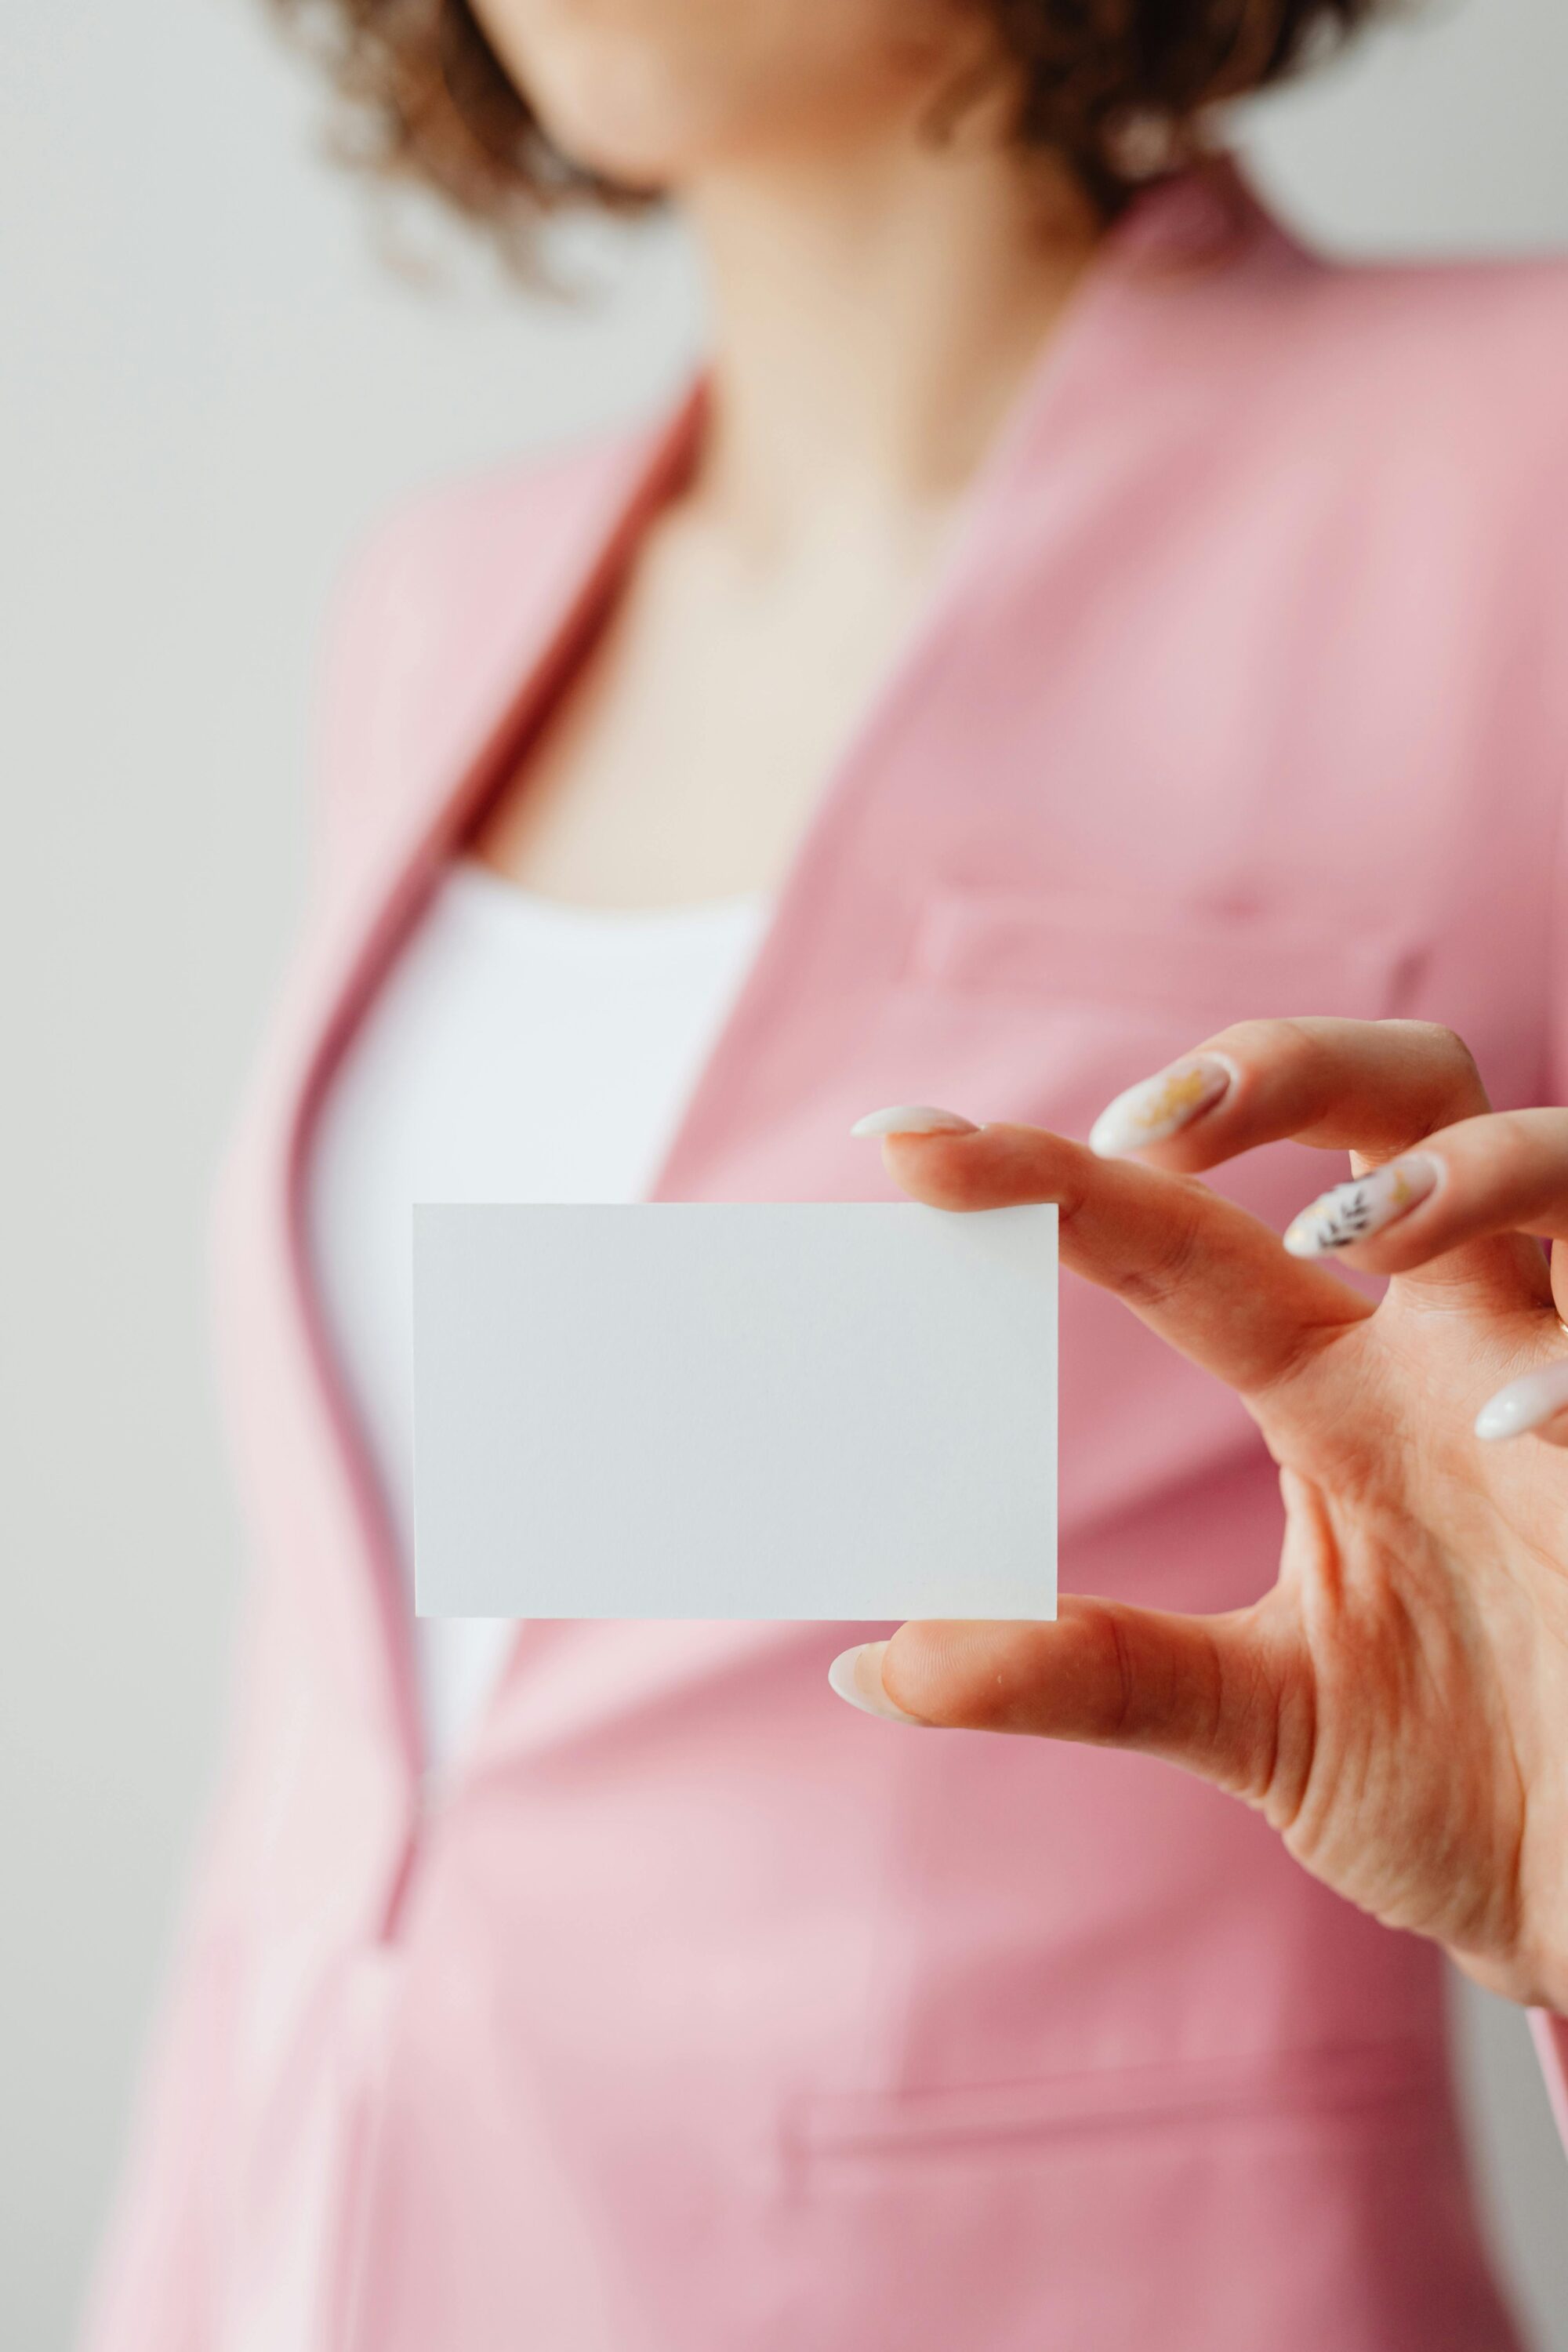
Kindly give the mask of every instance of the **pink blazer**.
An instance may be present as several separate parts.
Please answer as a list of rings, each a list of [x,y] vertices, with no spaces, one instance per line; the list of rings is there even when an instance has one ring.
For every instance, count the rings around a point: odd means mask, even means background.
[[[901,1737],[832,1699],[824,1669],[856,1630],[835,1624],[542,1623],[523,1628],[468,1767],[438,1803],[426,1797],[397,1562],[301,1253],[300,1173],[337,1055],[447,858],[546,702],[582,625],[692,443],[696,399],[652,425],[432,496],[391,524],[354,578],[331,666],[315,878],[303,938],[228,1169],[217,1241],[222,1349],[235,1446],[258,1549],[233,1746],[87,2340],[96,2352],[1479,2352],[1516,2342],[1479,2243],[1449,2094],[1438,1956],[1325,1893],[1248,1811],[1176,1771],[1136,1758],[970,1735]],[[1333,268],[1195,182],[1146,203],[1118,235],[987,463],[942,580],[838,761],[657,1186],[665,1199],[882,1197],[879,1158],[847,1134],[860,1111],[921,1098],[1080,1133],[1108,1097],[1235,1015],[1299,1012],[1431,1017],[1463,1032],[1503,1103],[1552,1097],[1563,1084],[1563,876],[1555,856],[1568,745],[1568,287],[1557,268]],[[1237,1403],[1083,1285],[1062,1297],[1061,1542],[1065,1586],[1221,1611],[1272,1580],[1280,1517],[1273,1473]],[[1321,1159],[1288,1146],[1221,1179],[1277,1227],[1325,1180]]]

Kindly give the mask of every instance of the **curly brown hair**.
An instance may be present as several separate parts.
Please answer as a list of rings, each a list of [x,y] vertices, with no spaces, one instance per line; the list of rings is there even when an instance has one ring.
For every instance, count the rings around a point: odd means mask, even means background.
[[[1051,151],[1066,159],[1094,202],[1110,217],[1140,183],[1201,151],[1200,121],[1207,108],[1277,82],[1322,45],[1352,32],[1384,0],[977,0],[996,24],[1001,68],[1013,67],[1017,90],[1012,136],[1021,148]],[[633,210],[649,199],[579,166],[554,146],[496,56],[467,0],[269,0],[322,58],[343,103],[339,152],[383,176],[426,184],[489,233],[510,261],[526,262],[540,215],[577,199]],[[954,112],[967,93],[953,92]]]

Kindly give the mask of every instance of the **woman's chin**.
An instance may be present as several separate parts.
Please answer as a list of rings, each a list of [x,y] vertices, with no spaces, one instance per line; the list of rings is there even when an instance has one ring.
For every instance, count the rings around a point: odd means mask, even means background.
[[[605,54],[603,44],[595,58],[535,59],[522,80],[532,109],[554,147],[576,164],[616,186],[653,194],[689,184],[717,166],[792,152],[822,142],[821,111],[795,102],[794,94],[763,78],[677,70],[669,59],[643,49]],[[854,110],[857,121],[879,110],[876,103]],[[875,97],[885,110],[888,100],[879,90]]]
[[[675,79],[653,58],[624,56],[595,60],[594,70],[550,73],[536,67],[526,83],[533,109],[553,145],[574,163],[616,185],[640,191],[661,191],[689,175],[713,146],[725,144],[727,109],[703,105],[696,89],[673,86]]]

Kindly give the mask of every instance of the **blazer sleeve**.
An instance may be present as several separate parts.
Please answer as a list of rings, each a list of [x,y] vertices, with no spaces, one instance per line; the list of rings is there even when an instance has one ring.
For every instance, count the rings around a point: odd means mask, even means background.
[[[209,2153],[221,2145],[233,2035],[237,1908],[233,1894],[242,1850],[233,1772],[225,1774],[203,1837],[180,1917],[174,1958],[141,2068],[131,2123],[128,2153],[90,2282],[79,2342],[83,2352],[209,2352],[217,2334],[212,2252],[220,2240],[213,2202]]]
[[[231,1684],[228,1748],[181,1905],[174,1953],[141,2067],[122,2171],[92,2274],[79,2340],[82,2352],[208,2352],[218,2335],[223,2287],[214,2270],[224,2238],[224,2215],[215,2210],[213,2150],[222,2147],[228,2122],[237,2019],[243,2001],[247,1872],[259,1800],[244,1764],[267,1750],[255,1721],[280,1678],[279,1654],[290,1638],[262,1579],[247,1593]],[[323,890],[377,772],[376,733],[389,726],[383,686],[396,676],[399,651],[388,630],[408,596],[417,552],[406,516],[395,515],[349,563],[329,618],[319,684],[310,839],[310,889]]]
[[[208,2274],[209,2235],[204,2224],[203,2154],[222,2126],[216,2109],[215,2053],[222,2039],[222,1970],[216,1948],[188,1921],[182,1956],[165,1993],[163,2014],[145,2062],[132,2133],[133,2164],[123,2180],[92,2282],[82,2337],[83,2352],[205,2352],[214,2340],[212,2283]]]

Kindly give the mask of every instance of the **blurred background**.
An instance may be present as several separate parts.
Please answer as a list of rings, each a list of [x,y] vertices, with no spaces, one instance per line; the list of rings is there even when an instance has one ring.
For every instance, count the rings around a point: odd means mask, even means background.
[[[0,1679],[5,1866],[0,2146],[0,2341],[23,2352],[67,2347],[125,2120],[136,2055],[216,1748],[228,1636],[244,1558],[209,1398],[202,1292],[205,1203],[213,1160],[300,891],[312,680],[322,607],[346,555],[381,509],[420,483],[647,406],[679,372],[701,331],[697,289],[678,239],[664,228],[595,236],[572,264],[597,290],[567,303],[524,296],[418,212],[389,217],[322,159],[321,93],[245,0],[4,0],[0,123],[0,660],[7,844],[0,866],[5,1150],[0,1339],[4,1614]],[[1294,222],[1335,248],[1382,253],[1568,248],[1568,10],[1560,0],[1442,0],[1237,126],[1260,181]],[[1542,2352],[1568,2352],[1568,2180],[1519,2014],[1467,1992],[1456,2013],[1479,2156],[1502,2261]]]

